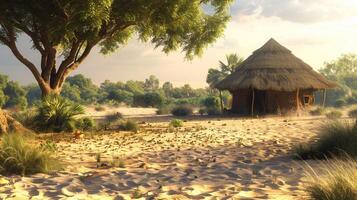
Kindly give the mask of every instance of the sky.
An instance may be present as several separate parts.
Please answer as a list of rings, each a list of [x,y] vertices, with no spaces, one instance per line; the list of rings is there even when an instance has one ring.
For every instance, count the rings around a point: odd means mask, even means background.
[[[256,49],[260,47],[272,37],[288,48],[297,56],[317,70],[323,66],[324,62],[333,60],[345,53],[357,53],[357,0],[236,0],[231,9],[232,20],[228,24],[223,36],[207,48],[204,55],[191,61],[187,61],[183,53],[177,52],[166,54],[155,48],[150,44],[139,42],[135,39],[130,40],[128,45],[109,55],[103,55],[99,53],[99,49],[95,49],[85,61],[73,74],[81,73],[90,78],[98,85],[105,80],[117,81],[138,80],[144,80],[151,75],[157,76],[161,82],[169,81],[178,86],[188,83],[196,88],[207,86],[205,79],[209,68],[218,68],[219,60],[225,61],[225,54],[234,53],[246,58]],[[6,47],[0,45],[0,73],[9,75],[11,79],[26,84],[34,82],[34,79],[29,71],[20,63],[15,58]],[[38,55],[32,51],[30,41],[22,36],[17,43],[25,55],[35,62],[39,60]]]

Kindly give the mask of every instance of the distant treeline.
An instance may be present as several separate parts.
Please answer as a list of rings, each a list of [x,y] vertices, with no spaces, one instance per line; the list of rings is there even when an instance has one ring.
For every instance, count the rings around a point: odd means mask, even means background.
[[[98,86],[89,78],[88,78],[80,74],[68,78],[60,95],[74,102],[82,104],[110,104],[115,105],[124,104],[129,106],[152,107],[160,107],[166,105],[188,104],[190,105],[197,106],[201,105],[204,99],[211,96],[218,96],[217,91],[209,88],[194,89],[188,84],[181,87],[174,87],[172,83],[166,82],[161,85],[159,79],[152,75],[144,81],[135,81],[131,80],[126,82],[112,82],[108,80],[105,81]],[[25,86],[21,86],[18,82],[13,81],[9,81],[8,77],[4,75],[0,75],[0,106],[3,108],[10,108],[23,109],[36,103],[41,99],[41,92],[39,87],[35,84]],[[225,95],[225,102],[228,98],[227,92]]]

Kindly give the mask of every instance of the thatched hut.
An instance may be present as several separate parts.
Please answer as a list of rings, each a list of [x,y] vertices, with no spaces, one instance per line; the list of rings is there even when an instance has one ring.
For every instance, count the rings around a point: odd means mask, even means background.
[[[238,67],[235,72],[230,75],[216,85],[219,90],[229,90],[233,96],[231,112],[242,114],[276,114],[299,110],[314,103],[314,92],[318,90],[325,90],[337,86],[315,71],[307,64],[292,54],[290,50],[281,45],[272,38],[266,44],[257,50]]]

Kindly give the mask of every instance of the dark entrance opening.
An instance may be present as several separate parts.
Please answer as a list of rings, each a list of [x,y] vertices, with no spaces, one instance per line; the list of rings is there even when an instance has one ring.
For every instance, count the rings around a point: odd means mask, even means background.
[[[267,91],[260,90],[256,90],[255,88],[254,93],[254,114],[259,114],[263,115],[266,114],[267,104],[266,98],[267,96]],[[251,94],[249,103],[250,102],[252,102],[253,94]]]

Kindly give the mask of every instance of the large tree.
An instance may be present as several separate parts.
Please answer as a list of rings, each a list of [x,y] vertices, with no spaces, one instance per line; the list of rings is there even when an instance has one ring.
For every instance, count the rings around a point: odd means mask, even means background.
[[[99,45],[102,53],[110,53],[126,43],[132,36],[136,36],[143,42],[151,42],[157,47],[161,47],[165,53],[175,50],[182,49],[186,54],[187,58],[191,58],[195,55],[200,55],[205,47],[216,40],[222,34],[229,17],[228,7],[233,0],[109,0],[0,0],[0,42],[11,50],[15,57],[29,69],[37,81],[44,95],[51,93],[59,93],[67,76],[82,63],[96,45]],[[17,44],[17,39],[22,33],[30,37],[34,48],[41,54],[41,62],[38,67],[22,54]]]
[[[244,60],[245,59],[241,57],[236,54],[229,54],[227,55],[226,56],[226,63],[219,61],[219,69],[211,68],[209,69],[206,81],[210,86],[211,88],[215,88],[215,85],[218,83],[230,74],[232,74],[236,69],[236,68],[240,66],[240,65]]]

